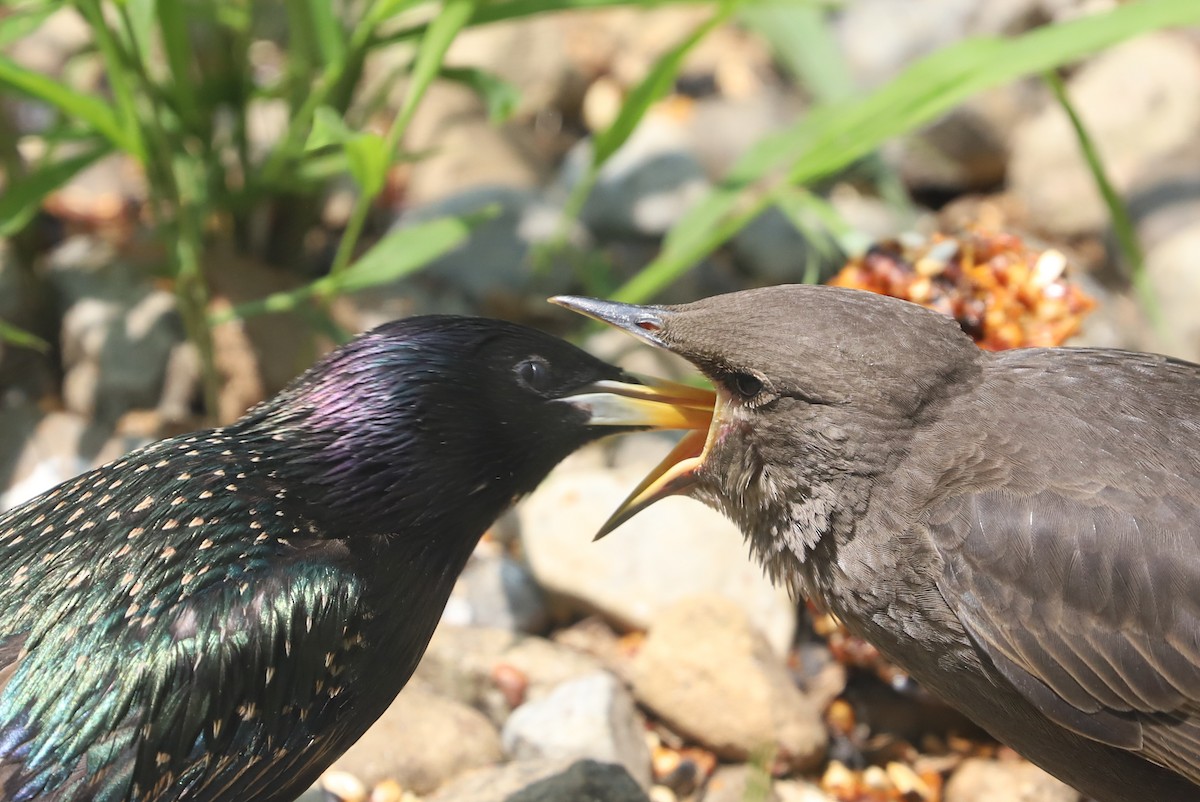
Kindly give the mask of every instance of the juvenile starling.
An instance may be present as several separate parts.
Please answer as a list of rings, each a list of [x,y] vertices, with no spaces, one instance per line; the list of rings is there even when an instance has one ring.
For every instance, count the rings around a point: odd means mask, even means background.
[[[6,800],[282,802],[296,797],[383,712],[412,673],[437,623],[453,584],[481,534],[516,497],[528,492],[569,452],[617,427],[652,424],[670,409],[644,401],[659,395],[685,402],[704,393],[647,386],[556,338],[512,324],[468,318],[424,317],[385,325],[334,352],[280,394],[230,426],[154,443],[0,515],[0,797]]]
[[[823,604],[899,666],[1034,762],[1100,802],[1195,802],[1200,792],[1200,366],[1161,356],[1101,349],[1028,349],[991,353],[977,349],[950,318],[902,301],[852,290],[794,285],[735,293],[680,306],[642,307],[578,298],[555,298],[557,303],[612,324],[693,362],[718,391],[710,425],[691,431],[604,527],[602,535],[664,495],[689,494],[732,517],[771,576]]]

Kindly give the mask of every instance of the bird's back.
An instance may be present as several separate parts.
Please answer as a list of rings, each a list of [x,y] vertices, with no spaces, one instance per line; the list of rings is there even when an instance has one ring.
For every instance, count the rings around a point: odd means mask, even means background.
[[[948,612],[962,625],[966,659],[992,665],[1009,685],[980,688],[932,670],[923,679],[976,716],[988,729],[1099,799],[1130,799],[1135,787],[1157,799],[1194,799],[1200,792],[1200,720],[1200,366],[1153,355],[1094,349],[1034,349],[995,354],[970,392],[960,394],[913,444],[919,470],[904,472],[926,486],[906,488],[911,522],[929,539],[937,556],[935,582]]]
[[[7,799],[83,800],[173,799],[187,787],[190,799],[228,798],[229,789],[240,789],[237,798],[286,799],[295,779],[323,750],[320,738],[337,739],[327,728],[339,702],[329,692],[352,680],[357,633],[350,627],[359,605],[357,577],[326,548],[305,547],[317,523],[262,464],[262,455],[217,431],[157,443],[0,516],[0,785]],[[259,756],[248,764],[235,756]]]

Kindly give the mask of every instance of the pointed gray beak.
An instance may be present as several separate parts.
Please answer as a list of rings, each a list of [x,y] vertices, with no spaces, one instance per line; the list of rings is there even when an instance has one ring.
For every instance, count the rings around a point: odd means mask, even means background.
[[[667,321],[676,313],[661,307],[636,305],[576,296],[556,296],[548,299],[552,303],[620,329],[659,347],[666,347],[659,335]]]

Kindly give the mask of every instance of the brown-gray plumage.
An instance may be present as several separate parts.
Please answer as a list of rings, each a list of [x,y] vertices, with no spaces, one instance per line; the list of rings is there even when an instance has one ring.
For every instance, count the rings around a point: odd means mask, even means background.
[[[715,383],[718,397],[710,430],[692,433],[616,515],[606,531],[662,496],[684,492],[722,510],[738,524],[772,576],[821,602],[897,664],[1028,758],[1100,802],[1200,800],[1200,366],[1156,355],[1097,349],[1025,349],[991,354],[977,349],[951,319],[902,301],[840,288],[793,286],[747,291],[674,307],[640,307],[569,297],[557,302],[629,331],[690,360]]]

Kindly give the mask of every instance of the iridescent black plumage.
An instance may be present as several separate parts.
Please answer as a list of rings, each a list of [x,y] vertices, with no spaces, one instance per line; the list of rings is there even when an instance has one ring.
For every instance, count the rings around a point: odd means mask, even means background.
[[[388,324],[335,352],[278,396],[229,427],[158,442],[78,478],[0,517],[0,798],[15,800],[292,800],[384,710],[409,677],[432,632],[456,577],[482,532],[514,498],[531,490],[564,455],[608,430],[590,424],[587,410],[558,399],[623,374],[567,344],[526,328],[472,318],[428,317]]]

